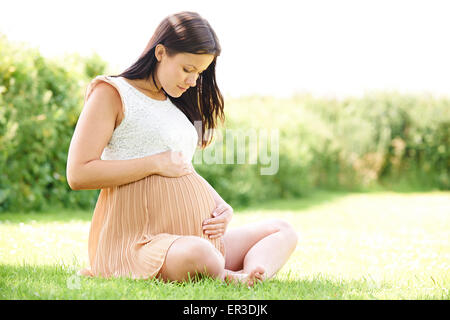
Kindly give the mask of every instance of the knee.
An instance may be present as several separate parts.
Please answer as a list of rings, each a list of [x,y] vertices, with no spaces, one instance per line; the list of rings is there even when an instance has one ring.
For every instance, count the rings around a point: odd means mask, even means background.
[[[214,277],[221,275],[225,266],[225,260],[211,243],[205,239],[198,237],[193,237],[193,241],[191,241],[186,251],[187,255],[187,259],[190,265],[194,267],[195,271],[201,272],[205,272],[210,275]]]
[[[298,233],[292,225],[288,222],[284,220],[280,219],[274,219],[274,224],[279,230],[281,232],[287,237],[287,241],[295,248],[299,240],[299,236]]]

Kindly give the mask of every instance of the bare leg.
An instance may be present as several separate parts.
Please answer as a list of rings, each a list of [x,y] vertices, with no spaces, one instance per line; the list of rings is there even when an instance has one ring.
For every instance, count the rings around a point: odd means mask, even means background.
[[[225,260],[218,250],[212,246],[213,245],[203,238],[192,236],[184,236],[174,241],[168,251],[165,260],[156,278],[166,281],[173,281],[182,282],[191,278],[195,279],[207,276],[220,279],[222,281],[230,282],[230,280],[236,280],[252,287],[256,280],[261,278],[263,271],[257,267],[253,270],[249,270],[248,274],[234,272],[224,268]]]
[[[166,257],[157,277],[165,281],[173,281],[182,282],[188,280],[188,278],[197,275],[201,278],[202,276],[206,275],[223,280],[224,276],[224,259],[217,249],[213,247],[211,243],[202,238],[194,236],[183,236],[173,242],[168,251]]]
[[[289,257],[295,249],[298,239],[297,232],[290,224],[283,220],[279,219],[271,219],[253,223],[228,230],[225,234],[224,239],[227,254],[225,268],[234,271],[242,270],[242,273],[248,273],[256,267],[261,267],[267,271],[263,279],[272,278],[281,267],[285,264]]]
[[[286,229],[281,229],[281,230],[263,238],[250,249],[245,256],[243,264],[244,264],[243,272],[247,273],[259,266],[265,269],[264,279],[271,279],[281,267],[285,264],[295,248],[295,246],[291,244],[297,243],[297,235]]]

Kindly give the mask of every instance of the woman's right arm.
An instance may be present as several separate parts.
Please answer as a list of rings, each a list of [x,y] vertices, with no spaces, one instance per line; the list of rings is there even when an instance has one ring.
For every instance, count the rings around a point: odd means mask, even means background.
[[[156,154],[142,158],[126,160],[100,160],[104,148],[111,138],[117,118],[122,107],[122,102],[119,94],[113,86],[105,82],[100,82],[95,88],[87,100],[80,115],[69,147],[66,171],[68,183],[72,190],[93,189],[98,189],[130,183],[159,172],[159,162],[160,154]]]
[[[88,98],[79,117],[69,148],[66,172],[68,184],[73,190],[98,189],[117,186],[133,182],[154,174],[169,177],[179,177],[193,172],[193,165],[186,162],[181,152],[169,150],[137,159],[121,160],[101,160],[101,154],[112,136],[117,118],[122,108],[122,100],[117,90],[111,85],[105,82],[99,82]]]

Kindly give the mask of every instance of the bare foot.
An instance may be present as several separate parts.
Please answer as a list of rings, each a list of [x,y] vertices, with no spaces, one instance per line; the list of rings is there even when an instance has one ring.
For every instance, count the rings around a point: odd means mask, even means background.
[[[234,272],[230,270],[226,270],[226,273],[224,278],[225,282],[235,284],[240,282],[248,286],[248,287],[252,286],[258,281],[263,281],[264,279],[264,275],[265,271],[264,268],[258,266],[251,269],[249,273],[245,273],[243,270],[236,272]]]
[[[77,273],[77,275],[82,276],[89,277],[93,277],[93,275],[90,269],[88,268],[84,268],[86,269],[79,270]]]

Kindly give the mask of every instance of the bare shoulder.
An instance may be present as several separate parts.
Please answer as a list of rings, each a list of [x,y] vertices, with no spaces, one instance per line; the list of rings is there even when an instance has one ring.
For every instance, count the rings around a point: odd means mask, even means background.
[[[117,89],[111,84],[107,82],[103,81],[99,81],[94,88],[88,100],[93,99],[97,101],[101,101],[115,107],[119,110],[122,104],[121,97]]]
[[[86,103],[87,104],[92,103],[97,108],[99,112],[108,113],[111,117],[111,112],[113,115],[115,120],[115,124],[114,129],[118,126],[123,119],[124,115],[124,108],[121,97],[119,93],[117,88],[113,85],[107,82],[103,81],[99,81],[94,88]],[[93,100],[92,102],[89,100]]]

